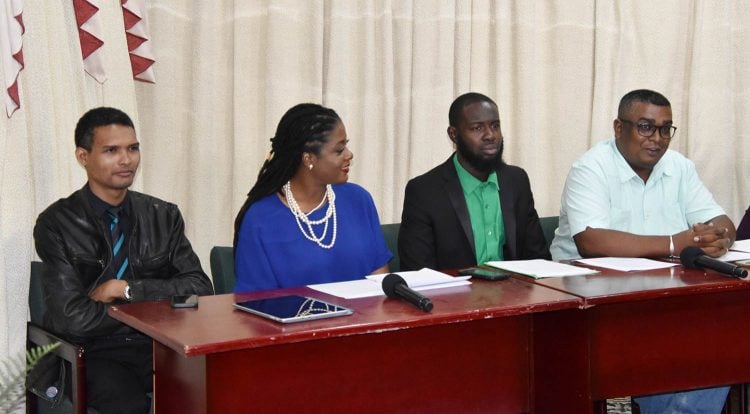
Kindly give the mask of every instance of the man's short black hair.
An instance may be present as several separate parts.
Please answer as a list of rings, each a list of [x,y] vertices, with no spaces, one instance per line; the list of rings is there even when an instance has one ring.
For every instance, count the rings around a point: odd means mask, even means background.
[[[456,98],[451,105],[449,111],[449,126],[457,127],[462,114],[462,110],[469,105],[478,102],[488,102],[495,106],[498,106],[492,99],[482,94],[474,92],[468,92]]]
[[[100,107],[89,110],[79,120],[75,129],[75,141],[76,147],[80,147],[90,151],[92,147],[94,131],[96,127],[111,125],[120,125],[134,128],[134,124],[129,116],[119,109],[108,107]]]
[[[665,106],[672,107],[668,99],[660,93],[652,90],[644,89],[637,89],[639,90],[634,90],[624,95],[620,101],[618,109],[618,118],[622,118],[626,117],[634,103],[639,102],[643,102],[658,106]]]

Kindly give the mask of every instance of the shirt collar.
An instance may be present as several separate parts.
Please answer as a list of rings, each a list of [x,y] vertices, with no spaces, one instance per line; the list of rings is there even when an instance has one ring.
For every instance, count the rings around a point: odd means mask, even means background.
[[[620,182],[623,183],[633,179],[637,179],[642,182],[641,178],[635,172],[624,157],[620,152],[616,145],[615,139],[614,138],[610,140],[610,145],[614,154],[614,160]],[[670,150],[668,148],[662,157],[653,168],[647,183],[656,182],[660,180],[662,176],[669,176],[673,175],[671,164],[666,159],[668,158]]]
[[[476,178],[461,165],[457,157],[457,153],[454,153],[453,160],[462,189],[465,194],[471,194],[480,186],[486,183],[492,186],[498,191],[499,187],[496,171],[492,171],[488,176],[487,181],[482,181]]]
[[[128,215],[130,214],[129,191],[126,195],[122,203],[118,206],[113,206],[105,202],[95,195],[87,183],[85,187],[85,191],[88,200],[97,217],[98,216],[103,216],[106,214],[107,210],[113,207],[120,207],[122,208],[121,212],[123,212]]]

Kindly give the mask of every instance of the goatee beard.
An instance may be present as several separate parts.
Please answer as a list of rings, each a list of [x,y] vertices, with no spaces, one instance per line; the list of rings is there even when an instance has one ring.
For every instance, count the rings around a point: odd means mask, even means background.
[[[476,170],[483,173],[489,173],[495,170],[502,162],[502,156],[504,145],[503,141],[500,143],[498,151],[496,155],[492,157],[484,157],[480,154],[472,152],[465,144],[464,140],[460,137],[456,140],[457,144],[457,150],[463,158],[466,161]]]

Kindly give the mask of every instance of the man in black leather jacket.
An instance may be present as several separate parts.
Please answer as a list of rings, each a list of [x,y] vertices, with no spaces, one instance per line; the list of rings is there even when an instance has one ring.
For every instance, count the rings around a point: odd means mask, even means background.
[[[46,306],[45,324],[48,329],[85,347],[88,405],[103,413],[147,413],[151,403],[147,395],[152,389],[152,347],[150,339],[107,315],[107,308],[113,304],[164,299],[177,294],[213,294],[213,287],[184,233],[184,222],[176,205],[127,189],[132,184],[140,159],[139,145],[131,119],[120,110],[102,107],[90,110],[79,121],[75,132],[76,158],[87,171],[88,183],[69,197],[55,202],[38,216],[34,232],[37,251],[44,263],[43,288]],[[123,249],[126,260],[113,266],[113,247],[116,243],[110,231],[111,219],[108,210],[119,206],[119,225],[124,235]]]

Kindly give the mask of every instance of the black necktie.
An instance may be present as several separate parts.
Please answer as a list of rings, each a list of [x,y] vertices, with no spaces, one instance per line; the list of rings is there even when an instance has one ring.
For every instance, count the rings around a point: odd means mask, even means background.
[[[119,215],[121,210],[120,206],[107,209],[107,213],[110,218],[110,229],[112,240],[113,253],[112,268],[113,268],[117,279],[121,279],[128,265],[128,259],[126,255],[125,240],[125,235],[120,224],[120,219]]]

